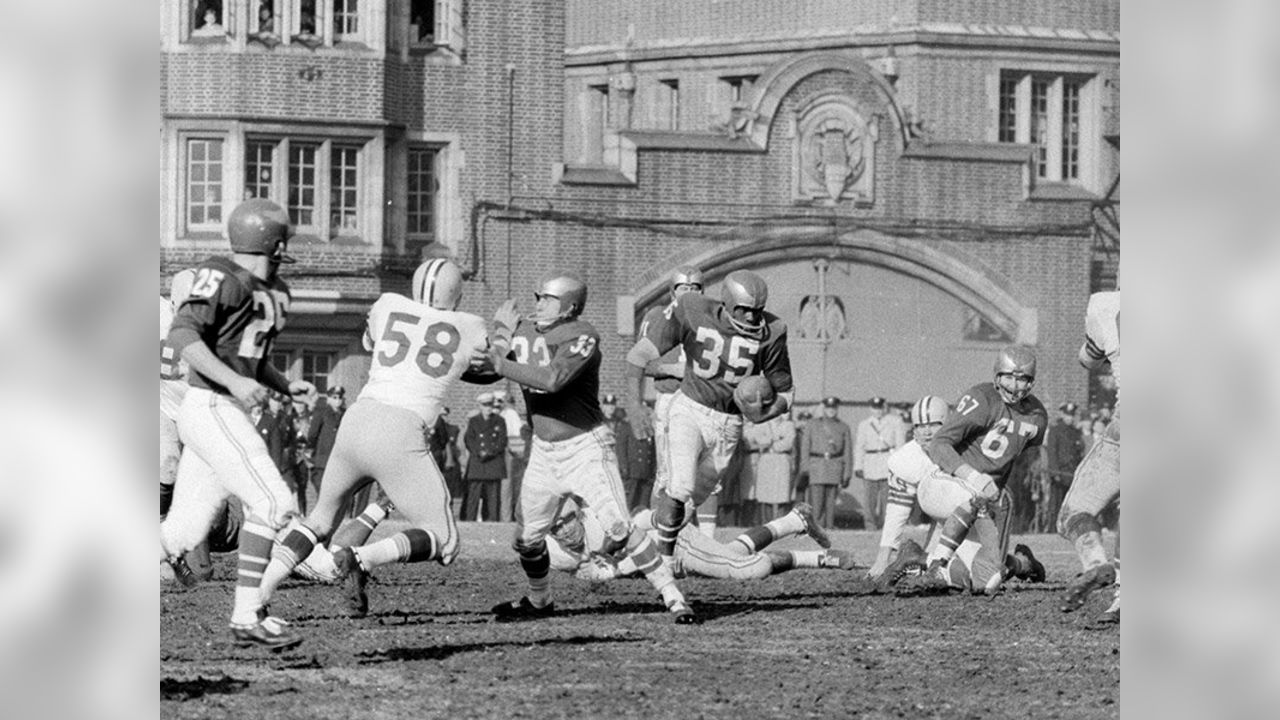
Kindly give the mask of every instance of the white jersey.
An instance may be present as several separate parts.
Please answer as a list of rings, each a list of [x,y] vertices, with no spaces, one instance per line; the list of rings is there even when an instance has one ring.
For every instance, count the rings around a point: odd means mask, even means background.
[[[161,296],[159,300],[160,376],[160,409],[165,416],[176,422],[178,409],[189,386],[185,379],[186,375],[186,367],[166,341],[171,326],[176,314],[175,310],[169,300]]]
[[[1118,390],[1120,382],[1119,360],[1120,350],[1119,325],[1120,303],[1120,295],[1119,291],[1093,293],[1089,298],[1086,317],[1086,335],[1105,355],[1111,366],[1111,372]]]
[[[918,441],[913,439],[890,453],[887,462],[889,472],[895,477],[900,479],[908,485],[916,485],[923,479],[938,470],[938,466],[930,459]]]
[[[429,427],[433,425],[442,408],[447,388],[466,371],[473,353],[488,346],[486,323],[477,316],[467,313],[435,309],[395,293],[384,293],[369,310],[365,342],[373,355],[369,379],[359,396],[409,410],[419,415]]]

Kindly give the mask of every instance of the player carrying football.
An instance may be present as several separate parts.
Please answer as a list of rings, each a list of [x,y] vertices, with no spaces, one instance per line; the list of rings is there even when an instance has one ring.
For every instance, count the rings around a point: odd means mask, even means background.
[[[677,535],[686,521],[685,503],[702,504],[720,483],[741,438],[744,410],[752,422],[763,422],[786,412],[791,404],[792,381],[785,323],[765,309],[769,289],[763,279],[748,270],[730,272],[723,282],[721,301],[690,292],[679,297],[669,319],[653,324],[632,348],[627,358],[628,417],[648,418],[648,410],[641,402],[641,382],[646,365],[678,346],[684,349],[686,364],[681,385],[671,401],[668,423],[670,482],[656,494],[654,510],[659,552],[668,559],[672,556]],[[733,391],[745,377],[763,374],[775,392],[766,405],[740,408]]]
[[[266,599],[299,562],[308,557],[317,543],[330,537],[348,497],[371,480],[376,480],[412,527],[369,545],[341,548],[333,556],[339,578],[347,579],[351,615],[358,617],[367,613],[366,572],[380,564],[435,561],[448,566],[458,554],[459,541],[446,482],[427,445],[427,435],[440,413],[448,387],[468,371],[473,356],[483,353],[488,344],[485,322],[476,315],[456,311],[462,292],[462,274],[449,260],[437,259],[419,265],[412,279],[412,299],[396,293],[384,293],[369,310],[363,346],[373,354],[369,380],[340,424],[315,506],[304,522],[295,525],[276,547],[262,584]]]
[[[551,274],[539,285],[534,316],[520,320],[510,299],[498,310],[494,319],[494,349],[491,355],[494,372],[520,384],[533,428],[532,449],[521,487],[514,545],[529,583],[528,594],[515,601],[500,603],[491,609],[500,621],[550,616],[555,611],[549,588],[550,559],[545,539],[556,521],[565,498],[573,497],[592,510],[600,520],[611,550],[625,546],[628,556],[656,589],[679,625],[699,622],[676,585],[671,570],[661,562],[648,536],[630,521],[614,448],[614,440],[598,403],[601,356],[598,333],[592,325],[579,317],[585,305],[588,287],[578,278],[569,274]]]
[[[206,537],[216,513],[229,493],[243,501],[248,510],[239,538],[238,576],[230,625],[237,644],[283,648],[302,642],[283,621],[268,615],[258,589],[275,534],[297,514],[296,500],[271,458],[266,445],[247,415],[248,408],[264,402],[270,389],[286,394],[314,392],[312,384],[302,380],[289,381],[268,362],[272,341],[284,326],[290,300],[289,288],[276,276],[280,264],[294,262],[285,252],[292,232],[288,215],[278,204],[256,198],[237,205],[226,221],[232,257],[214,257],[198,265],[190,295],[177,311],[167,342],[188,366],[190,387],[179,408],[178,429],[184,445],[170,511],[160,528],[162,559],[174,562]]]

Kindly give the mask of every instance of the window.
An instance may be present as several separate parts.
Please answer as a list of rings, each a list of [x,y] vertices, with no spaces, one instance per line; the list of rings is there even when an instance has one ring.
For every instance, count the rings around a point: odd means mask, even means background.
[[[1087,178],[1088,164],[1098,145],[1083,133],[1082,103],[1088,87],[1088,78],[1007,72],[1001,75],[997,138],[999,142],[1031,143],[1034,147],[1034,177],[1038,180],[1081,184]]]
[[[273,350],[269,357],[271,365],[281,373],[289,378],[292,368],[293,360],[292,353],[288,351]]]
[[[410,238],[417,239],[434,240],[436,232],[437,196],[438,191],[437,172],[438,150],[434,148],[418,147],[411,147],[408,156],[407,201],[407,232]]]
[[[314,384],[318,392],[324,394],[330,386],[331,375],[336,362],[336,353],[311,351],[304,350],[301,355],[302,363],[302,379]]]
[[[674,79],[660,81],[658,111],[659,129],[679,130],[679,81]]]
[[[297,11],[293,13],[291,25],[291,33],[294,39],[305,44],[309,41],[318,43],[317,31],[318,27],[316,20],[317,16],[317,0],[297,0]]]
[[[234,34],[234,2],[227,2],[224,7],[224,0],[190,0],[186,26],[189,40],[195,42],[225,42],[229,36]]]
[[[737,105],[745,103],[753,86],[756,76],[746,76],[724,77],[720,79],[727,89],[727,97],[730,106]]]
[[[335,42],[350,41],[360,41],[359,0],[333,0],[333,37]]]
[[[246,138],[244,165],[245,178],[244,197],[270,198],[284,205],[299,235],[329,239],[340,237],[361,238],[366,234],[360,181],[364,175],[363,151],[365,143],[352,141],[251,136]]]
[[[584,164],[599,164],[603,162],[603,144],[604,138],[609,129],[609,88],[607,84],[588,86],[586,90],[583,123],[583,154],[581,160]]]
[[[186,142],[186,177],[185,218],[187,230],[220,232],[223,219],[223,140],[210,138],[188,138]]]
[[[411,0],[409,38],[411,44],[422,46],[446,47],[460,54],[465,44],[465,29],[463,25],[463,0]]]

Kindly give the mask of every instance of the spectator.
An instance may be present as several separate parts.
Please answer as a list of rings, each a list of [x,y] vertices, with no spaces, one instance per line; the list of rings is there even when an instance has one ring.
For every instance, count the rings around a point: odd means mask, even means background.
[[[275,432],[281,447],[279,464],[282,477],[289,486],[294,489],[298,501],[300,512],[305,515],[307,507],[308,472],[299,445],[305,442],[305,438],[300,438],[297,426],[298,421],[297,404],[290,401],[282,402],[280,398],[273,396],[270,401],[270,407],[275,417]]]
[[[616,454],[620,474],[626,494],[630,498],[633,483],[630,477],[630,462],[631,440],[633,433],[630,423],[625,418],[625,411],[617,407],[617,396],[610,393],[602,396],[600,405],[604,418],[604,425],[610,429],[614,436]]]
[[[436,421],[428,432],[428,446],[444,478],[451,500],[451,515],[459,518],[465,489],[465,485],[462,478],[460,452],[458,446],[460,431],[458,427],[449,422],[450,408],[446,406],[437,417]]]
[[[859,423],[854,448],[854,474],[864,482],[866,528],[878,530],[883,526],[885,508],[888,496],[887,482],[889,473],[887,465],[888,453],[906,443],[906,429],[898,413],[887,414],[887,403],[883,397],[873,397],[870,401],[872,416]]]
[[[260,3],[259,15],[258,32],[267,35],[275,35],[275,20],[270,1]]]
[[[839,400],[833,396],[822,400],[822,416],[812,420],[807,424],[803,436],[804,444],[801,450],[802,471],[808,475],[807,500],[814,509],[815,517],[823,528],[833,528],[836,506],[840,489],[849,487],[853,468],[853,445],[850,427],[837,417]]]
[[[656,477],[657,464],[655,434],[644,428],[633,427],[628,423],[631,434],[628,440],[628,466],[623,472],[628,479],[626,484],[628,509],[631,513],[650,508],[650,500]]]
[[[312,411],[310,422],[306,437],[307,444],[312,452],[311,484],[318,494],[327,462],[333,447],[337,432],[344,410],[345,389],[336,385],[328,389],[324,402],[318,401]],[[355,506],[362,510],[367,503],[367,488],[363,497],[355,501]]]
[[[766,431],[766,440],[759,458],[756,475],[755,498],[760,516],[753,520],[753,524],[765,524],[790,511],[789,505],[793,500],[792,471],[796,446],[796,428],[789,411],[761,425]]]
[[[733,524],[744,526],[755,525],[758,514],[756,506],[758,491],[760,460],[772,443],[772,434],[768,422],[759,424],[749,422],[744,419],[742,437],[739,448],[743,456],[736,484],[739,491],[732,506],[737,509],[736,517],[730,516]]]
[[[1078,408],[1075,403],[1068,402],[1060,406],[1058,415],[1047,431],[1043,451],[1047,477],[1041,497],[1042,508],[1038,508],[1037,532],[1054,532],[1058,513],[1064,497],[1071,484],[1074,473],[1085,453],[1085,437],[1076,423]]]
[[[206,6],[202,15],[202,23],[192,31],[192,37],[216,37],[226,35],[225,29],[220,22],[220,10],[211,4]]]
[[[467,483],[461,520],[476,520],[480,515],[480,506],[483,499],[483,520],[496,521],[500,519],[500,486],[506,474],[507,431],[505,421],[498,415],[494,395],[490,392],[483,392],[476,398],[481,412],[470,418],[464,436],[464,443],[469,452],[466,474]]]
[[[507,437],[507,446],[505,460],[507,466],[505,479],[501,485],[501,512],[503,521],[513,521],[519,493],[519,488],[529,456],[529,449],[525,437],[524,429],[527,424],[516,409],[509,403],[506,391],[494,391],[495,409],[505,422]]]

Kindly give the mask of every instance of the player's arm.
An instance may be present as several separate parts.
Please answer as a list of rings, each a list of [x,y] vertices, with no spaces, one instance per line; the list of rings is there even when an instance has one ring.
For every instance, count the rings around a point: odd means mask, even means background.
[[[522,385],[550,393],[558,392],[585,370],[593,356],[599,352],[597,337],[589,333],[580,335],[573,341],[559,344],[549,364],[545,366],[538,366],[520,363],[509,357],[495,354],[490,355],[495,372]]]
[[[886,504],[882,530],[877,557],[868,574],[872,579],[876,579],[883,574],[891,560],[894,552],[899,548],[902,536],[909,519],[915,499],[915,486],[908,483],[891,472],[888,482],[888,498]]]
[[[772,401],[764,407],[759,420],[754,422],[764,422],[784,414],[793,407],[794,389],[787,340],[787,332],[784,325],[778,328],[778,333],[764,349],[762,361],[762,373],[776,392]]]
[[[179,313],[166,341],[189,367],[215,383],[224,387],[237,399],[249,405],[259,404],[266,400],[268,389],[257,380],[240,374],[218,358],[202,339],[198,328],[203,326],[202,318],[196,314],[199,308],[209,315],[215,310],[205,302],[187,302]]]
[[[976,388],[957,401],[956,409],[934,436],[925,450],[930,459],[945,472],[962,480],[974,495],[987,496],[998,492],[990,475],[980,472],[962,460],[956,448],[972,436],[986,432],[991,420],[989,402]]]
[[[1078,352],[1078,360],[1081,365],[1087,369],[1095,369],[1108,359],[1106,355],[1093,339],[1086,334],[1085,340]]]

